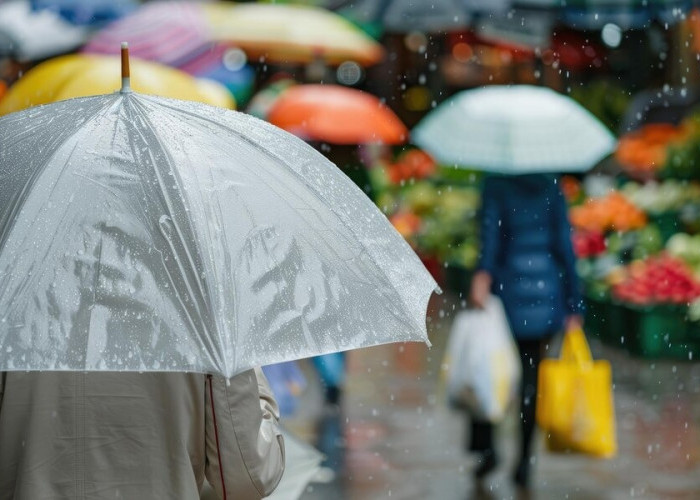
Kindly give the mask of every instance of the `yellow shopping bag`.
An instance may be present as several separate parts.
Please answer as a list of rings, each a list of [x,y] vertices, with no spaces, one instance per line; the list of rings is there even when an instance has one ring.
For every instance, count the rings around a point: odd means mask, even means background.
[[[537,422],[544,431],[549,449],[553,451],[576,451],[600,457],[612,457],[616,452],[616,440],[611,368],[608,361],[593,361],[584,333],[580,328],[566,332],[559,359],[546,359],[541,362],[538,379]]]

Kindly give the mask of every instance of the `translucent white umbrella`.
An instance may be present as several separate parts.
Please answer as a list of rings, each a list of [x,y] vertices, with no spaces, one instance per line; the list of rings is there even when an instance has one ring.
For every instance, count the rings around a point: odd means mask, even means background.
[[[0,370],[71,370],[188,371],[218,373],[228,377],[250,367],[329,352],[397,341],[427,341],[425,318],[427,302],[436,284],[419,259],[376,207],[341,171],[298,138],[248,115],[199,104],[131,93],[126,77],[122,91],[109,95],[75,99],[29,109],[0,119]]]
[[[547,88],[524,85],[513,86],[492,86],[462,92],[447,100],[426,116],[411,132],[412,142],[428,151],[443,164],[467,167],[493,172],[511,174],[586,171],[614,150],[615,140],[611,132],[590,113],[572,99]]]

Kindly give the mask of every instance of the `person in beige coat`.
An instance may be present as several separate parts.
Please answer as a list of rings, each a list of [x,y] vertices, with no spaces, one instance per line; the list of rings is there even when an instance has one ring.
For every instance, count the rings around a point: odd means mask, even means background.
[[[199,374],[169,373],[126,373],[12,372],[0,373],[0,500],[118,499],[139,500],[198,500],[206,478],[220,498],[242,500],[263,498],[274,490],[284,471],[284,443],[278,427],[278,408],[262,371],[257,369],[244,372],[228,380]]]

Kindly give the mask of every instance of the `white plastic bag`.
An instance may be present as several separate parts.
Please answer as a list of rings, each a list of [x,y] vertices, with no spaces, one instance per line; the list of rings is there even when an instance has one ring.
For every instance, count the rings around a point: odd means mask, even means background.
[[[452,405],[459,407],[465,407],[477,418],[495,423],[502,419],[510,403],[517,393],[521,375],[521,367],[515,343],[510,330],[502,303],[497,297],[491,296],[484,309],[474,309],[461,312],[455,317],[448,341],[446,355],[447,381],[447,394]]]

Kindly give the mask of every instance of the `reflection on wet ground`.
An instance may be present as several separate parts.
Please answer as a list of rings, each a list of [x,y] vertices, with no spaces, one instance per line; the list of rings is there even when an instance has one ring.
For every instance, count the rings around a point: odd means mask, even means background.
[[[466,415],[447,407],[440,372],[442,358],[453,307],[449,297],[439,297],[431,304],[429,327],[432,349],[419,344],[395,344],[352,352],[348,358],[348,381],[341,408],[324,408],[320,388],[310,367],[302,362],[311,384],[303,396],[298,413],[286,422],[288,428],[317,447],[327,456],[324,483],[311,483],[302,500],[332,499],[366,500],[383,499],[527,499],[611,500],[635,498],[684,500],[700,499],[700,363],[635,359],[620,351],[590,341],[594,355],[611,360],[614,372],[616,417],[619,452],[614,459],[602,460],[571,454],[547,453],[540,439],[531,492],[516,491],[511,482],[515,451],[516,411],[500,426],[498,438],[501,466],[479,489],[472,479],[473,458],[464,452]]]

